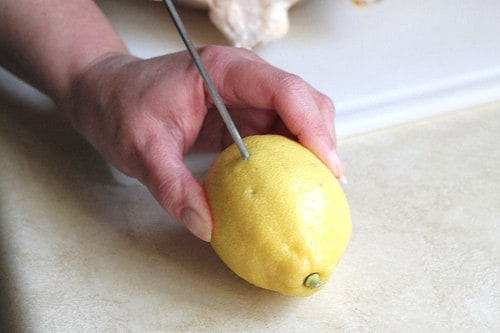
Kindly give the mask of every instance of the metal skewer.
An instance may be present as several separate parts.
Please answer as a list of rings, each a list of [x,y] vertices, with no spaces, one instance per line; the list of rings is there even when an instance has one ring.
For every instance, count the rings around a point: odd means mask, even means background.
[[[170,15],[183,41],[202,77],[214,102],[216,107],[220,114],[229,132],[236,144],[241,154],[242,159],[247,160],[250,156],[250,155],[229,113],[222,100],[201,59],[189,36],[189,35],[176,9],[171,0],[163,0],[163,2],[167,8]]]

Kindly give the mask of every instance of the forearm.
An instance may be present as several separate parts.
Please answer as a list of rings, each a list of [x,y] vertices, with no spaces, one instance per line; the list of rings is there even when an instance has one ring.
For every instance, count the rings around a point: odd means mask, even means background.
[[[57,102],[67,93],[74,79],[94,60],[108,53],[128,53],[127,49],[107,19],[92,0],[1,0],[0,5],[0,64],[50,96]]]

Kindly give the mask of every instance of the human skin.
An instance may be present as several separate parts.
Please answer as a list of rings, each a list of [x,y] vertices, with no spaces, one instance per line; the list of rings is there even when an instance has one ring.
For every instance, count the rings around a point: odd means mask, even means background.
[[[148,59],[141,59],[131,54],[110,23],[92,0],[1,0],[0,5],[0,64],[51,97],[56,103],[61,114],[107,161],[126,174],[137,179],[147,186],[162,207],[202,240],[210,241],[212,226],[211,213],[202,187],[183,162],[184,153],[201,151],[219,151],[231,143],[231,138],[218,114],[198,72],[186,51]],[[250,50],[219,46],[200,48],[200,55],[219,92],[242,135],[276,133],[295,138],[319,157],[338,178],[343,177],[344,171],[337,154],[334,124],[335,109],[331,100],[297,76],[283,71],[269,64]]]

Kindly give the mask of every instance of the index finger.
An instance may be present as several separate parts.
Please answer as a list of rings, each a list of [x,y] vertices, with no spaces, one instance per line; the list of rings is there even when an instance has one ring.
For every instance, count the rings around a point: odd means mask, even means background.
[[[336,152],[336,140],[334,126],[335,110],[333,102],[326,96],[313,88],[306,82],[296,75],[288,73],[269,64],[249,51],[232,52],[228,50],[217,50],[222,53],[208,61],[214,74],[213,78],[225,103],[229,106],[261,109],[266,110],[275,110],[290,131],[298,138],[299,142],[309,149],[332,170],[337,177],[343,177],[343,169]]]

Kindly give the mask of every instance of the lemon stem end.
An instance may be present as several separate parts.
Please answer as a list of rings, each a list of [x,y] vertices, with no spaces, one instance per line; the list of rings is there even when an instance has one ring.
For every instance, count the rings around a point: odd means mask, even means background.
[[[322,287],[321,286],[323,282],[322,282],[318,273],[313,273],[309,275],[308,275],[304,281],[304,286],[305,286],[310,289],[316,289],[320,287]]]

